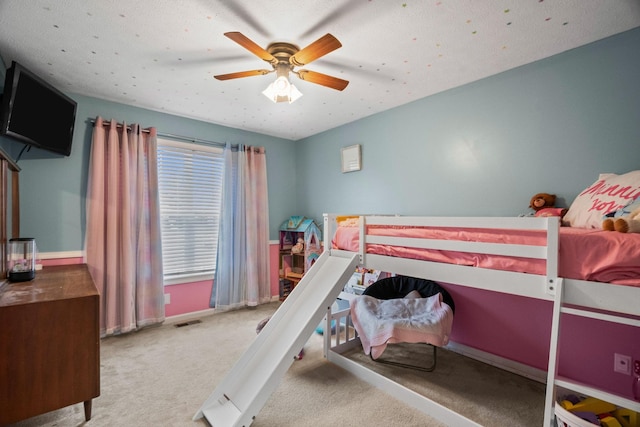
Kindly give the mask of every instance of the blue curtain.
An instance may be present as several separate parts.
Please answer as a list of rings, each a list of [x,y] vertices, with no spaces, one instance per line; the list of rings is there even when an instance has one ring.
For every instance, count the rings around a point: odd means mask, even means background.
[[[266,166],[266,156],[264,148],[239,145],[237,150],[232,149],[231,145],[227,143],[224,153],[224,172],[216,270],[212,291],[210,306],[222,309],[230,309],[248,305],[251,306],[270,301],[268,227],[269,229]]]

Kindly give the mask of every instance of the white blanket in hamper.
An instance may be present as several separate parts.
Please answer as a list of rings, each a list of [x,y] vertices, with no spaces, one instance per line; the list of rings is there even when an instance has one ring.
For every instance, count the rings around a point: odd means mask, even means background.
[[[377,299],[366,295],[362,295],[350,301],[351,313],[354,326],[360,337],[365,354],[370,355],[376,360],[384,351],[387,344],[403,342],[414,343],[426,343],[438,346],[442,346],[448,343],[453,321],[453,311],[446,303],[442,302],[442,297],[440,293],[427,298],[403,298],[384,300]]]

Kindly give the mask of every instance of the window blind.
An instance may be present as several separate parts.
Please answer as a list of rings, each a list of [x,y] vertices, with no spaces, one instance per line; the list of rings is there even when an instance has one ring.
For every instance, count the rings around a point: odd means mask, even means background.
[[[165,283],[174,279],[193,278],[202,275],[213,275],[215,271],[221,201],[223,169],[223,150],[219,148],[158,139],[158,170],[163,261]]]

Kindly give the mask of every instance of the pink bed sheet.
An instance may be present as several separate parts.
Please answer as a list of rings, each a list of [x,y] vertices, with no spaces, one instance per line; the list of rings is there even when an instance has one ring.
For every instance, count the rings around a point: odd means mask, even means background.
[[[640,287],[640,234],[629,234],[581,228],[561,227],[559,239],[559,276],[565,278],[611,283]],[[546,268],[544,260],[536,260],[514,257],[414,248],[368,244],[367,253],[487,268],[536,274],[545,274]],[[542,246],[546,243],[546,233],[542,231],[522,230],[458,229],[449,228],[382,226],[368,226],[367,233],[372,235],[470,241],[481,242],[522,244]],[[333,248],[357,252],[359,244],[359,229],[355,227],[339,227],[332,241]]]

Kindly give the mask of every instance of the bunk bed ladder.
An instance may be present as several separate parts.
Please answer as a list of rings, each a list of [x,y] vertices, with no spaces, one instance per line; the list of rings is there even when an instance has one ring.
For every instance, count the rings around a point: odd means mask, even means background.
[[[559,357],[558,344],[560,340],[560,323],[562,314],[580,316],[614,323],[630,325],[636,327],[640,327],[640,320],[621,315],[609,314],[584,308],[569,307],[564,305],[566,292],[565,288],[570,285],[562,279],[558,279],[555,288],[555,294],[554,299],[549,357],[545,402],[544,427],[555,426],[554,415],[556,399],[556,387],[561,387],[575,392],[606,401],[618,406],[640,412],[640,402],[625,398],[582,383],[564,378],[558,376],[558,365]]]

